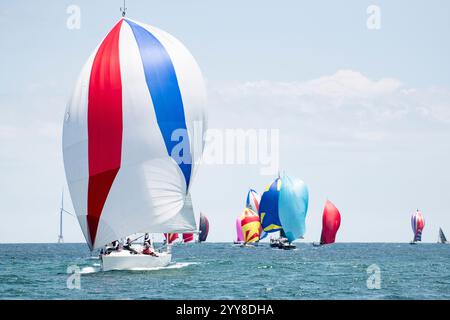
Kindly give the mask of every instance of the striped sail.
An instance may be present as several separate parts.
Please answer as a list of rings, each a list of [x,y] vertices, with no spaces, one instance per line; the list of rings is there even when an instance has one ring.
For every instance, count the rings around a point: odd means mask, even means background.
[[[251,209],[255,212],[258,213],[259,211],[259,206],[261,198],[260,196],[255,190],[251,189],[250,189],[247,195],[246,202],[246,207]]]
[[[421,241],[422,233],[425,223],[423,215],[421,211],[417,210],[416,212],[412,214],[411,219],[411,224],[414,235],[414,242]]]
[[[259,241],[260,231],[261,227],[259,218],[258,214],[249,208],[245,208],[241,219],[242,231],[244,239],[243,239],[245,243],[253,243]]]
[[[199,67],[187,49],[174,37],[157,28],[127,19],[121,19],[106,36],[84,65],[66,109],[63,131],[63,151],[66,176],[74,207],[85,238],[91,249],[98,248],[112,241],[137,232],[162,233],[190,232],[197,229],[188,192],[203,150],[206,125],[205,109],[206,99],[204,84]]]

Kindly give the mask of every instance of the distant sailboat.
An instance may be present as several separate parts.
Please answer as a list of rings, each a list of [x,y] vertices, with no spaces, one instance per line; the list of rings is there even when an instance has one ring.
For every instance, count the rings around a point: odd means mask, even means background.
[[[238,216],[236,219],[235,226],[236,224],[236,231],[237,237],[235,241],[234,240],[234,244],[241,244],[244,242],[244,238],[242,230],[242,225],[241,220],[242,216]]]
[[[247,195],[246,202],[246,207],[251,209],[255,212],[259,214],[259,212],[261,197],[258,193],[258,192],[253,189],[250,189]],[[268,234],[267,233],[263,231],[262,227],[261,226],[260,235],[260,240],[264,239]]]
[[[208,236],[209,232],[209,221],[207,217],[201,213],[200,212],[199,231],[198,242],[205,242]]]
[[[423,215],[421,211],[417,210],[416,211],[411,217],[411,224],[414,235],[414,238],[412,242],[411,240],[411,244],[416,244],[416,243],[421,241],[423,229],[425,225],[425,223]]]
[[[259,212],[259,208],[261,197],[255,190],[251,189],[250,189],[247,195],[246,202],[246,207],[251,209],[255,212],[257,213]]]
[[[207,217],[202,214],[200,214],[199,227],[199,231],[194,233],[195,232],[189,233],[183,233],[181,236],[181,242],[184,243],[189,243],[194,241],[195,239],[195,235],[198,234],[198,238],[197,242],[205,242],[207,238],[209,231],[209,222],[207,218]],[[171,244],[172,243],[179,238],[179,234],[169,234],[169,238],[170,242],[167,243]],[[167,236],[165,236],[166,238],[167,240]]]
[[[449,243],[442,229],[443,228],[439,228],[439,232],[438,243],[443,244],[447,244]]]
[[[305,222],[309,201],[308,190],[304,182],[299,179],[284,175],[281,177],[276,178],[274,182],[267,187],[261,198],[260,207],[260,218],[263,230],[268,233],[284,230],[283,231],[287,240],[278,239],[278,248],[287,249],[292,249],[296,247],[291,243],[295,240],[303,237],[306,229]],[[277,240],[271,241],[275,243]]]
[[[241,217],[241,221],[242,231],[244,239],[244,245],[253,244],[258,243],[260,235],[261,226],[260,221],[258,214],[249,208],[245,208],[243,213]]]
[[[331,201],[327,200],[324,209],[322,219],[322,228],[321,239],[319,244],[313,243],[315,246],[320,245],[331,244],[335,242],[335,238],[340,226],[341,220],[341,216],[339,211],[336,207]]]

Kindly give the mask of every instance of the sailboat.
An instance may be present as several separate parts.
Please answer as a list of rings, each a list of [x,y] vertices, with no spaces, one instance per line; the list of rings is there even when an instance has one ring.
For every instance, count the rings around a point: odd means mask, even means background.
[[[439,230],[438,243],[443,244],[447,244],[449,243],[442,229],[443,228],[439,228]]]
[[[201,243],[201,242],[205,242],[208,236],[209,232],[209,221],[207,217],[201,213],[200,212],[199,229],[198,242]]]
[[[198,239],[197,241],[198,243],[206,241],[209,231],[209,222],[207,218],[207,217],[202,214],[200,214],[199,227],[198,233],[197,231],[196,234],[198,234]],[[181,242],[186,243],[188,243],[194,241],[194,239],[195,233],[187,233],[183,233],[182,237],[183,241]]]
[[[246,207],[249,208],[255,212],[259,214],[259,212],[261,197],[258,192],[253,189],[250,189],[247,194],[246,203]],[[261,240],[265,238],[268,234],[267,233],[263,231],[262,226],[261,227],[259,240]]]
[[[259,206],[261,198],[260,196],[255,190],[251,189],[248,192],[246,200],[246,207],[249,208],[255,212],[259,212]]]
[[[314,246],[318,246],[327,244],[331,244],[335,242],[335,238],[340,226],[341,220],[341,216],[339,211],[335,205],[331,201],[327,200],[324,209],[322,219],[322,231],[321,236],[320,243],[313,243]]]
[[[242,246],[253,246],[258,244],[260,235],[261,227],[259,216],[256,212],[249,208],[245,208],[242,214],[241,219],[241,224],[243,236],[243,242]]]
[[[200,69],[192,56],[179,40],[162,30],[127,18],[123,16],[110,31],[91,55],[82,69],[71,98],[66,107],[63,130],[63,150],[65,171],[74,208],[87,243],[91,250],[102,248],[109,243],[133,234],[146,233],[187,233],[197,230],[189,192],[204,146],[204,134],[206,130],[206,92]],[[125,250],[101,255],[103,270],[161,267],[169,264],[172,257],[169,246],[160,248],[157,256],[134,254]]]
[[[237,217],[235,223],[236,227],[236,231],[237,237],[235,241],[234,240],[234,244],[243,244],[244,240],[244,236],[242,230],[242,223],[241,221],[242,217],[241,215]]]
[[[309,199],[308,190],[305,184],[302,180],[284,174],[282,177],[277,177],[266,189],[261,198],[260,209],[260,219],[264,232],[270,233],[279,231],[284,233],[285,237],[271,242],[271,246],[283,249],[294,249],[296,246],[292,244],[293,241],[303,237],[306,229],[305,225],[305,221],[308,208],[308,203]]]
[[[291,244],[288,243],[288,240],[285,233],[283,229],[280,229],[279,231],[278,238],[270,238],[270,247],[275,248],[282,248],[284,249],[295,248],[295,245]]]
[[[421,211],[417,210],[416,211],[416,212],[412,214],[411,219],[411,224],[414,235],[414,239],[409,243],[412,244],[416,244],[416,243],[421,241],[422,233],[425,223],[423,215]]]
[[[183,233],[181,237],[182,237],[181,243],[189,243],[194,241],[195,239],[195,235],[197,234],[198,236],[197,243],[204,242],[206,241],[209,231],[209,221],[206,216],[205,216],[201,213],[200,212],[199,226],[199,230],[195,232],[187,233]],[[178,234],[175,239],[174,240],[178,239]]]

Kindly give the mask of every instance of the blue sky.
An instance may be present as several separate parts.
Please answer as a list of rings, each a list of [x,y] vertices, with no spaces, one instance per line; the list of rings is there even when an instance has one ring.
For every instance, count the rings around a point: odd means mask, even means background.
[[[424,235],[425,241],[436,241],[438,226],[450,231],[450,213],[446,212],[450,181],[450,60],[448,1],[225,1],[145,1],[129,0],[127,4],[129,17],[164,29],[182,41],[196,57],[208,84],[210,126],[223,128],[248,127],[249,123],[258,128],[280,128],[281,163],[284,170],[305,180],[310,188],[311,206],[308,214],[306,240],[317,240],[320,235],[320,214],[327,196],[341,209],[344,218],[337,241],[408,241],[411,237],[409,215],[417,206],[423,210],[427,223]],[[61,149],[61,131],[65,105],[82,65],[92,51],[120,17],[121,1],[19,1],[7,2],[0,7],[0,173],[0,242],[51,242],[56,241],[60,192],[65,183]],[[200,170],[193,191],[194,204],[208,215],[211,221],[211,240],[228,241],[235,237],[233,220],[242,208],[247,187],[253,187],[260,191],[274,178],[260,175],[258,166],[210,166]],[[373,3],[381,8],[381,30],[368,30],[366,8]],[[81,28],[77,30],[66,29],[67,7],[73,4],[81,8]],[[64,234],[67,241],[84,241],[77,222],[68,216]]]

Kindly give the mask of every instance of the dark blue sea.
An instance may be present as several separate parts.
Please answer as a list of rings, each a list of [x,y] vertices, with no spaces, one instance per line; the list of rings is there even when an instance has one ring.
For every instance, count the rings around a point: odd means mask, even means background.
[[[450,245],[430,244],[411,245],[407,244],[365,244],[343,243],[314,248],[310,243],[299,243],[297,250],[287,251],[270,248],[267,243],[255,248],[243,248],[227,243],[203,243],[174,246],[173,251],[173,264],[163,269],[143,271],[100,271],[100,260],[90,252],[85,244],[0,244],[0,299],[7,299],[450,299]],[[77,273],[67,274],[68,269]]]

